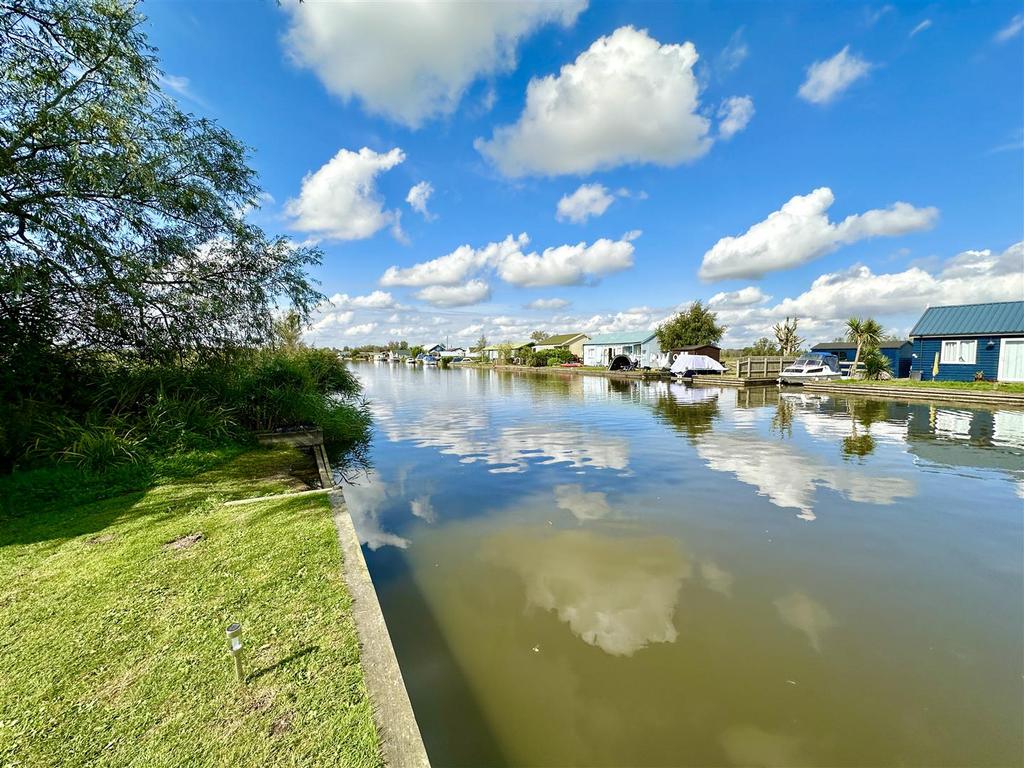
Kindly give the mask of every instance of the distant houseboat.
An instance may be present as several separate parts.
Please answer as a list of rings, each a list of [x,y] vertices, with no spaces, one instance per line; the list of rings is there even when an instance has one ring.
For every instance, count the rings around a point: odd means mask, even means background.
[[[956,381],[974,381],[979,373],[987,380],[1024,383],[1024,301],[929,307],[910,332],[913,347],[912,372],[923,380]]]

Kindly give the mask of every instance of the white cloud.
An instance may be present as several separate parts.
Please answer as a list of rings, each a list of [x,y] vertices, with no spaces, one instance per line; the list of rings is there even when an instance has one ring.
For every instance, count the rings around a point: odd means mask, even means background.
[[[746,307],[762,304],[771,298],[756,286],[748,286],[736,291],[728,292],[720,292],[712,296],[708,302],[708,306],[718,309]]]
[[[755,111],[752,99],[748,96],[739,97],[735,96],[724,100],[720,106],[717,114],[719,119],[718,134],[723,139],[728,139],[746,127],[754,115]]]
[[[452,286],[444,285],[436,285],[424,287],[414,295],[418,298],[439,307],[453,307],[466,306],[479,303],[490,298],[491,293],[489,285],[481,280],[471,280],[465,284]]]
[[[486,269],[494,269],[503,281],[522,287],[540,287],[558,285],[576,285],[594,281],[602,276],[632,267],[634,247],[628,239],[617,240],[600,239],[589,245],[585,242],[548,248],[540,253],[522,251],[530,240],[524,232],[516,238],[510,235],[500,242],[493,242],[481,248],[463,245],[447,255],[406,268],[392,266],[386,270],[380,281],[384,286],[457,286]],[[626,233],[636,236],[640,233]]]
[[[1009,21],[1007,25],[998,31],[993,39],[998,43],[1004,43],[1010,40],[1019,34],[1024,27],[1024,15],[1018,13]]]
[[[316,233],[327,238],[339,240],[354,240],[368,238],[384,227],[396,225],[399,221],[398,211],[385,211],[383,202],[376,193],[375,180],[377,176],[403,162],[406,157],[400,148],[395,148],[386,153],[378,153],[363,146],[357,153],[343,148],[327,163],[318,170],[304,177],[299,197],[288,201],[285,207],[286,213],[293,218],[292,227],[299,231]]]
[[[603,184],[596,183],[594,184],[581,184],[572,194],[563,196],[557,204],[556,218],[560,221],[568,220],[577,223],[585,222],[588,218],[601,216],[613,202],[614,198]]]
[[[589,245],[583,242],[573,245],[564,245],[546,249],[540,254],[535,253],[525,254],[519,252],[506,255],[498,265],[498,274],[505,282],[524,287],[540,287],[560,285],[576,285],[595,280],[601,276],[632,268],[634,248],[631,242],[624,240],[614,241],[602,238]]]
[[[804,196],[795,196],[764,220],[753,225],[742,236],[721,238],[704,256],[699,273],[702,280],[716,280],[730,278],[759,278],[772,271],[794,267],[825,255],[842,245],[873,237],[899,235],[930,228],[939,216],[936,207],[918,208],[904,202],[897,202],[885,209],[873,209],[862,214],[849,216],[837,225],[829,221],[828,210],[834,201],[834,195],[828,187],[821,187]]]
[[[206,103],[199,97],[195,93],[192,89],[189,77],[175,75],[168,73],[161,73],[158,77],[158,83],[163,91],[172,91],[183,98],[200,106],[207,107]]]
[[[426,219],[431,221],[434,217],[428,209],[428,201],[434,191],[433,187],[428,181],[421,181],[413,186],[409,191],[406,198],[406,202]]]
[[[537,310],[555,310],[565,308],[571,304],[568,300],[560,298],[540,298],[532,301],[525,305],[525,308]]]
[[[924,19],[911,30],[908,37],[914,37],[919,33],[931,27],[933,23],[930,19]]]
[[[478,77],[509,71],[515,66],[517,44],[545,24],[571,25],[586,6],[586,0],[523,0],[519,2],[439,3],[358,2],[350,1],[326,3],[283,3],[291,23],[283,41],[293,62],[313,70],[329,91],[345,99],[358,97],[367,110],[413,127],[433,116],[453,113],[465,91]]]
[[[501,243],[491,243],[477,250],[468,245],[463,245],[447,255],[406,268],[394,266],[388,267],[380,281],[382,286],[406,286],[415,287],[431,285],[456,285],[463,282],[472,274],[479,271],[488,265],[501,260],[508,254],[518,252],[530,242],[528,236],[524,232],[514,239],[511,234]]]
[[[855,54],[850,54],[848,44],[832,58],[814,62],[808,69],[806,81],[800,86],[798,93],[801,98],[816,104],[827,104],[859,79],[867,75],[871,68],[871,64]]]
[[[382,309],[396,308],[397,304],[391,293],[379,290],[375,290],[368,294],[361,296],[352,296],[342,293],[337,293],[330,297],[329,302],[339,308]]]
[[[719,313],[719,319],[728,326],[727,344],[745,343],[763,335],[771,336],[770,327],[786,316],[799,318],[801,335],[819,340],[828,339],[841,332],[845,319],[852,315],[903,318],[911,324],[927,306],[934,305],[1019,300],[1024,294],[1024,242],[1017,242],[998,254],[987,249],[966,251],[949,259],[933,273],[916,266],[900,272],[879,274],[860,264],[842,272],[824,274],[815,279],[806,291],[767,307],[723,308]]]
[[[699,86],[692,70],[699,57],[693,43],[661,45],[644,31],[627,26],[597,40],[573,62],[562,67],[559,74],[530,80],[524,110],[516,124],[496,128],[491,140],[478,139],[475,146],[507,176],[583,173],[630,163],[650,163],[671,166],[699,158],[710,149],[709,120],[700,114]]]
[[[743,28],[741,27],[732,34],[726,46],[718,56],[716,69],[721,73],[728,73],[735,70],[745,61],[749,54],[749,49],[743,38]]]
[[[374,332],[378,326],[377,323],[369,322],[371,323],[367,323],[350,326],[343,331],[343,335],[348,337],[365,335]]]

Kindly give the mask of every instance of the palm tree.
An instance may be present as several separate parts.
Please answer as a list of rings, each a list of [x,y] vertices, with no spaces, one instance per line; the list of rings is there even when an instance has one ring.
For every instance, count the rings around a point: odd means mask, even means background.
[[[856,373],[862,349],[866,347],[875,348],[880,344],[884,335],[884,331],[880,324],[872,318],[865,318],[851,317],[847,322],[847,340],[856,344],[856,351],[851,372]]]
[[[788,316],[783,324],[776,324],[773,328],[773,332],[776,338],[781,355],[795,355],[804,342],[806,340],[798,337],[797,330],[798,318],[790,318]]]

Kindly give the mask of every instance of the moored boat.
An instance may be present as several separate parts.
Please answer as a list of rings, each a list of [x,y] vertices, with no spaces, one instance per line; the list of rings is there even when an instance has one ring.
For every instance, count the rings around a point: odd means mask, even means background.
[[[783,369],[778,379],[778,384],[803,384],[809,382],[817,382],[838,380],[842,378],[837,356],[820,352],[811,352],[801,356],[791,364]]]

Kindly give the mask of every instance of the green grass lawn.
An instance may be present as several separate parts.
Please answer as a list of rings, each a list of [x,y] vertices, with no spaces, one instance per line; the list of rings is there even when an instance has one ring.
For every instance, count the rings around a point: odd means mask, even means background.
[[[382,761],[360,665],[357,636],[341,571],[336,535],[327,499],[321,495],[227,507],[222,500],[281,492],[296,487],[286,470],[300,458],[291,450],[231,450],[180,461],[173,476],[151,479],[148,488],[93,501],[103,489],[70,488],[50,494],[10,493],[11,488],[31,488],[33,473],[0,479],[0,595],[0,766],[242,766],[295,765],[380,766]],[[242,622],[248,680],[244,689],[236,684],[223,630],[232,620]],[[175,549],[168,543],[197,532],[204,537],[190,546]],[[53,475],[41,470],[36,487],[49,487]],[[206,470],[188,474],[189,462]]]
[[[937,381],[912,381],[908,379],[895,379],[880,381],[857,379],[859,380],[844,380],[838,383],[845,385],[850,384],[858,386],[869,387],[873,386],[942,389],[966,391],[996,391],[1003,392],[1024,393],[1024,383],[980,381],[973,382]]]

